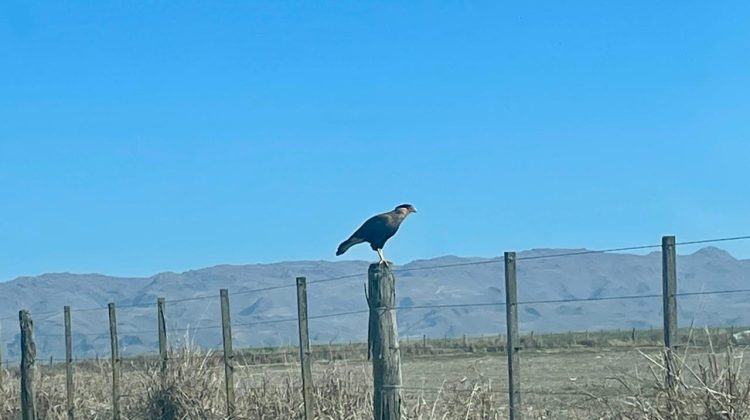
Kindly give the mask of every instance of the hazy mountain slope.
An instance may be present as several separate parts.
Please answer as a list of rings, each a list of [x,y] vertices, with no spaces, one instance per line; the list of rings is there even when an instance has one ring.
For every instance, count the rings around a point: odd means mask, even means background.
[[[67,304],[73,308],[74,345],[77,355],[109,354],[109,342],[106,303],[117,301],[120,343],[125,353],[156,352],[156,297],[167,297],[167,321],[172,344],[194,339],[200,345],[218,347],[220,343],[218,289],[229,288],[233,331],[236,346],[287,343],[296,341],[296,322],[256,323],[297,317],[295,288],[280,288],[251,294],[248,290],[293,284],[296,276],[303,275],[308,278],[310,316],[365,310],[364,287],[368,262],[297,261],[272,264],[232,266],[224,265],[181,273],[163,273],[147,278],[117,278],[100,275],[50,274],[0,283],[0,317],[4,318],[0,337],[5,357],[16,357],[18,350],[17,310],[22,307],[30,309],[34,318],[40,357],[61,356],[63,349],[62,307]],[[661,295],[661,262],[659,252],[644,255],[618,254],[591,254],[569,257],[522,260],[526,257],[577,251],[545,249],[520,252],[518,266],[519,301],[529,301],[637,295]],[[503,271],[502,262],[433,269],[429,267],[490,260],[447,256],[435,259],[415,261],[397,269],[406,271],[398,273],[397,298],[401,307],[463,303],[504,302]],[[560,303],[541,303],[522,305],[519,310],[522,331],[552,331],[659,326],[661,322],[661,302],[658,296],[640,299]],[[420,308],[399,310],[399,327],[401,336],[426,334],[433,337],[466,334],[497,334],[504,331],[504,307],[483,306],[472,308]],[[750,278],[750,260],[738,260],[718,248],[705,248],[693,254],[678,257],[678,282],[680,292],[747,288]],[[681,323],[750,325],[749,293],[681,297],[678,302]],[[315,342],[363,340],[366,334],[366,313],[311,320],[311,337]],[[361,273],[355,278],[317,283],[313,281]],[[217,296],[210,299],[179,301],[205,295]]]

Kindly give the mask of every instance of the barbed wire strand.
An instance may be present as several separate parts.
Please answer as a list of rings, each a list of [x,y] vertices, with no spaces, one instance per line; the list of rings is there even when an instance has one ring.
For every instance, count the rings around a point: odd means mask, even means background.
[[[599,301],[625,300],[651,298],[660,298],[663,296],[659,294],[650,294],[646,295],[630,295],[606,297],[577,298],[558,299],[538,300],[517,301],[517,305],[521,305],[539,304],[562,303],[580,302]]]
[[[745,240],[750,240],[750,235],[745,235],[743,236],[739,236],[719,238],[707,239],[702,240],[684,241],[675,243],[678,246],[685,246],[689,245],[702,244],[723,242]]]
[[[662,245],[642,245],[640,246],[636,246],[617,248],[613,248],[597,250],[592,250],[578,251],[563,253],[553,254],[535,255],[523,257],[517,257],[516,260],[519,261],[533,260],[551,258],[566,257],[605,253],[630,251],[660,248]]]
[[[723,294],[746,293],[750,292],[750,289],[731,289],[729,290],[703,291],[701,292],[680,292],[674,294],[678,297],[708,295]]]

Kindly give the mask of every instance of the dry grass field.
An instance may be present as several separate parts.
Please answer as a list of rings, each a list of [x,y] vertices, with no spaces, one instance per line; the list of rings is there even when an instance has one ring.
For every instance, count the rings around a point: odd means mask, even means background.
[[[665,386],[660,349],[635,342],[629,346],[599,334],[586,334],[592,342],[554,347],[566,335],[538,337],[548,345],[535,347],[529,339],[521,357],[522,395],[525,418],[540,419],[736,419],[749,418],[748,397],[750,386],[742,371],[742,348],[731,346],[712,350],[704,346],[683,348],[679,354],[680,376],[674,389]],[[477,339],[470,339],[465,342],[433,342],[425,348],[405,345],[403,368],[403,411],[407,419],[507,419],[507,399],[505,354]],[[225,419],[225,401],[222,360],[219,354],[184,349],[173,354],[166,389],[161,387],[156,362],[147,358],[124,360],[123,367],[121,407],[124,419]],[[235,381],[237,392],[237,419],[299,419],[302,407],[299,368],[293,351],[268,350],[258,352],[239,352]],[[372,399],[370,365],[356,345],[317,349],[314,370],[316,419],[370,419]],[[111,419],[111,374],[108,361],[76,363],[76,418]],[[66,419],[63,366],[40,364],[38,368],[37,398],[40,419]],[[0,419],[20,419],[17,372],[5,370],[0,395]],[[468,344],[463,351],[453,351]],[[580,337],[573,342],[585,341]]]

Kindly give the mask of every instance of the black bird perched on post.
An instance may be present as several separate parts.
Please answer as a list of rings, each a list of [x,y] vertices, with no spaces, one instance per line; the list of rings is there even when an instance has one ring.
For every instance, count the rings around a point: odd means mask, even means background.
[[[377,252],[380,259],[380,263],[386,263],[382,250],[387,240],[391,238],[398,230],[400,225],[409,214],[417,212],[415,207],[410,204],[401,204],[391,211],[376,215],[365,221],[363,225],[346,240],[339,245],[336,254],[338,256],[344,253],[352,246],[364,242],[370,243],[372,249]]]

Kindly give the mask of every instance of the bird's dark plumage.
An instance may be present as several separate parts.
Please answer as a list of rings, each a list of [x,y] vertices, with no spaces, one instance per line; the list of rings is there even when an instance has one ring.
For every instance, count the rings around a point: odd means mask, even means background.
[[[345,241],[340,244],[335,255],[341,255],[347,251],[351,246],[364,242],[368,242],[371,246],[379,255],[382,261],[384,261],[381,251],[385,244],[398,230],[401,224],[408,214],[417,211],[411,204],[403,204],[391,211],[376,215],[369,219]]]

